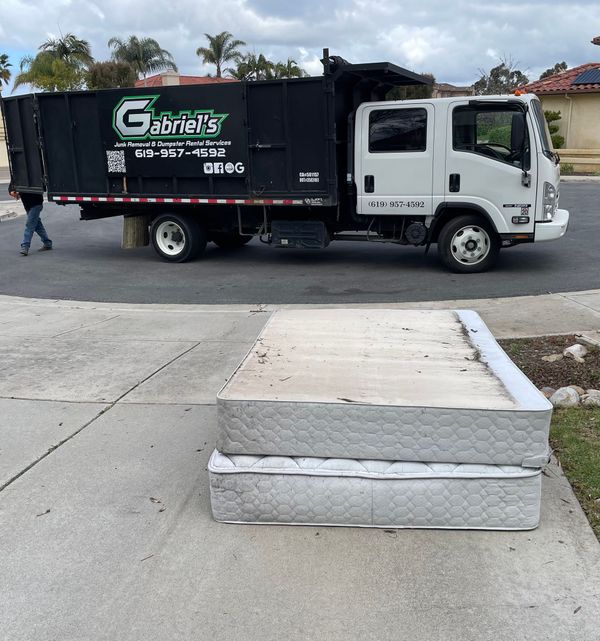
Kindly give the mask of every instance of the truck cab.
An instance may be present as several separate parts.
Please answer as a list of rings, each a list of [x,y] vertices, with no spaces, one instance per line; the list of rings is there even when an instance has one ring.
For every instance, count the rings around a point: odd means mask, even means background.
[[[464,272],[483,271],[494,264],[500,248],[527,242],[555,240],[565,235],[570,213],[558,208],[560,174],[557,154],[553,149],[540,101],[533,95],[513,95],[364,103],[356,110],[354,139],[356,203],[357,215],[378,219],[403,217],[408,242],[413,244],[436,243],[443,262],[453,271]]]

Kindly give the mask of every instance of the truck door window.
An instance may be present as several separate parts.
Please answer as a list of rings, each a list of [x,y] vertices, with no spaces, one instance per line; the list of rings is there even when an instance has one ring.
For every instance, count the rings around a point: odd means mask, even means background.
[[[404,109],[382,109],[372,111],[369,116],[369,153],[396,152],[417,152],[426,150],[427,113],[425,109],[419,108],[408,108]]]
[[[545,156],[552,159],[555,156],[548,127],[540,101],[536,99],[531,102],[531,106],[542,143],[542,150]]]
[[[453,150],[469,152],[485,156],[523,169],[529,167],[529,140],[527,126],[525,130],[525,147],[513,148],[516,144],[513,140],[513,133],[516,133],[517,119],[523,118],[522,112],[514,109],[504,109],[500,106],[493,109],[488,107],[480,108],[468,106],[463,106],[453,109]]]

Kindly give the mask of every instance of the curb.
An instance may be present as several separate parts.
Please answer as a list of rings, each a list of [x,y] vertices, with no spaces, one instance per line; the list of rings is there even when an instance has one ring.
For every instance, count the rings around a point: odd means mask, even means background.
[[[22,207],[16,207],[11,203],[0,203],[0,222],[14,219],[25,215],[25,213],[22,209]]]
[[[560,175],[560,182],[600,182],[600,176],[589,176],[567,175]]]

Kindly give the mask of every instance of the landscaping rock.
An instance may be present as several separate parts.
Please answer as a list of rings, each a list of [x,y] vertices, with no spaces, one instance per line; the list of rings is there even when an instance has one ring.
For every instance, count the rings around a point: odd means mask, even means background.
[[[563,355],[561,354],[550,354],[552,355],[544,356],[543,355],[542,360],[546,362],[555,362],[563,359]]]
[[[572,358],[577,362],[582,363],[584,362],[584,358],[588,351],[586,347],[579,344],[575,344],[563,350],[563,354],[565,357]]]
[[[580,404],[580,395],[571,387],[561,387],[549,399],[553,406],[560,408],[574,407]]]
[[[588,406],[600,406],[600,390],[592,389],[588,389],[586,393],[582,398],[582,404]]]
[[[544,396],[549,399],[556,391],[556,389],[551,387],[542,387],[540,391],[541,391]]]
[[[569,385],[568,387],[575,390],[578,394],[580,397],[587,393],[586,392],[582,387],[575,385]]]

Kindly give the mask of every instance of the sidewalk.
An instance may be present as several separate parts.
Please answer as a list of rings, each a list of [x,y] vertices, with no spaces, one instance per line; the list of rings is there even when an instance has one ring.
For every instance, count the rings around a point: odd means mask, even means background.
[[[600,629],[600,548],[561,470],[553,463],[544,477],[541,527],[531,532],[385,531],[370,529],[224,525],[213,522],[210,513],[206,465],[215,441],[215,396],[266,321],[273,306],[177,306],[102,304],[0,297],[0,614],[4,639],[63,641],[287,640],[466,641],[592,641]],[[471,301],[468,307],[479,311],[497,337],[600,330],[600,292],[596,291],[533,297]],[[372,307],[466,307],[465,301],[377,306]]]

